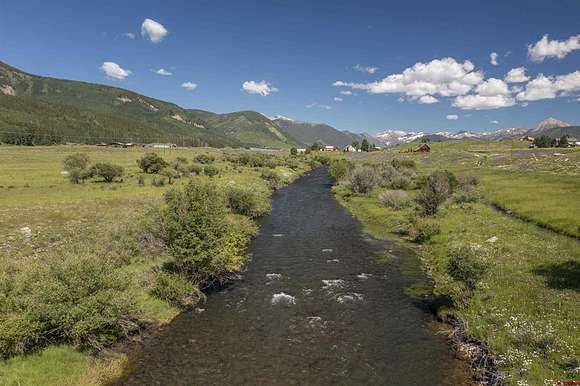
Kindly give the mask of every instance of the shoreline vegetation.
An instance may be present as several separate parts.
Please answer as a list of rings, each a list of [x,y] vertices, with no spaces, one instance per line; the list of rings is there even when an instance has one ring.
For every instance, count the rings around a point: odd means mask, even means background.
[[[181,312],[205,300],[205,290],[231,282],[250,260],[245,248],[258,229],[255,219],[269,212],[271,194],[318,164],[311,157],[291,156],[286,152],[261,153],[242,150],[192,149],[172,149],[153,153],[140,149],[100,149],[89,146],[26,147],[2,146],[0,157],[4,170],[0,178],[0,199],[1,203],[0,240],[2,270],[0,274],[0,352],[0,377],[6,385],[96,385],[108,383],[120,376],[127,359],[123,349],[171,320]]]
[[[580,244],[577,239],[580,227],[578,202],[572,198],[580,196],[580,152],[570,151],[556,157],[547,151],[517,149],[517,156],[513,156],[517,143],[478,143],[456,142],[433,144],[431,154],[399,154],[395,149],[386,152],[348,155],[329,161],[331,172],[337,180],[334,190],[336,198],[377,238],[402,240],[415,250],[433,286],[430,302],[436,316],[450,325],[449,338],[459,357],[471,363],[476,381],[491,385],[554,385],[558,382],[578,378],[580,371],[580,338],[577,333],[580,323],[577,307],[580,302]],[[504,211],[496,210],[498,204]]]

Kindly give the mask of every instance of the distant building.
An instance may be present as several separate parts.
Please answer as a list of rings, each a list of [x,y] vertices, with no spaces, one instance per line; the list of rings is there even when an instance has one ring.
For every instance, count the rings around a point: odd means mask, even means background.
[[[580,146],[580,141],[577,140],[579,139],[572,137],[568,137],[567,139],[568,143],[568,147],[575,147]]]
[[[298,148],[296,149],[298,154],[302,154],[306,153],[306,149],[304,148]]]
[[[326,145],[323,150],[328,151],[333,151],[335,150],[335,146],[330,145]]]
[[[430,146],[424,143],[419,146],[419,147],[414,150],[414,152],[430,152],[431,150]]]
[[[177,145],[172,143],[153,143],[151,144],[147,144],[143,146],[146,147],[160,149],[164,149],[173,148],[177,147]]]
[[[527,135],[523,137],[519,140],[524,141],[532,142],[534,141],[534,137],[528,136]]]
[[[348,145],[343,148],[343,151],[348,152],[357,152],[357,150],[354,146],[350,145]]]

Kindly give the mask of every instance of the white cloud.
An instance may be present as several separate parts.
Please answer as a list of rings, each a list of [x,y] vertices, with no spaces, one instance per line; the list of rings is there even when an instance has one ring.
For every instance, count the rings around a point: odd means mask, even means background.
[[[485,81],[476,87],[475,92],[483,96],[507,95],[510,94],[507,83],[502,80],[494,78],[490,78]]]
[[[532,45],[533,44],[528,45],[528,54],[531,60],[535,62],[543,62],[545,58],[556,57],[554,58],[562,59],[567,56],[570,52],[580,49],[580,35],[572,36],[564,41],[550,40],[546,33],[539,41]]]
[[[157,43],[163,40],[168,33],[168,30],[161,24],[151,19],[147,18],[143,22],[141,28],[141,35],[149,39],[152,43]]]
[[[191,91],[195,90],[198,86],[197,84],[193,83],[188,81],[181,84],[181,87]]]
[[[156,73],[156,74],[164,76],[169,76],[173,74],[171,72],[164,69],[165,68],[161,68],[153,71]]]
[[[439,100],[436,98],[430,95],[422,95],[418,100],[419,103],[422,104],[433,104],[438,102]]]
[[[364,73],[373,74],[379,69],[377,67],[363,66],[359,64],[358,64],[353,67],[354,70]]]
[[[250,94],[258,94],[264,96],[266,96],[279,90],[267,82],[263,80],[259,82],[257,82],[253,81],[245,81],[242,85],[243,90]]]
[[[122,80],[131,74],[131,71],[121,68],[117,63],[111,62],[104,62],[100,68],[105,74],[109,78],[113,79]]]
[[[494,109],[513,106],[515,103],[514,99],[510,96],[504,95],[500,95],[486,96],[477,94],[475,95],[471,95],[457,96],[453,102],[453,106],[466,110],[481,110]]]
[[[490,121],[490,123],[495,124],[499,124],[499,121],[495,120],[491,120],[493,121]]]
[[[509,71],[505,77],[504,80],[509,83],[518,83],[527,82],[530,78],[526,75],[526,71],[525,67],[517,67],[519,68],[514,68]]]
[[[343,98],[339,97],[334,97],[334,101],[337,102],[342,102],[343,100]]]
[[[490,63],[495,66],[499,65],[497,60],[498,58],[498,54],[496,52],[492,52],[491,54],[490,52]]]
[[[456,96],[466,94],[483,81],[483,73],[479,71],[474,71],[474,66],[470,61],[458,62],[453,58],[436,59],[426,63],[417,63],[413,66],[406,69],[401,74],[392,74],[379,81],[368,83],[357,83],[337,81],[332,85],[339,87],[349,87],[355,89],[361,89],[373,94],[390,93],[397,93],[412,97],[420,97],[425,95]]]
[[[127,32],[122,35],[130,39],[135,39],[135,37],[136,37],[134,33],[128,32]]]
[[[340,94],[345,95],[353,95],[352,91],[348,90],[342,90],[341,89]]]
[[[323,104],[319,104],[318,102],[314,102],[304,106],[309,109],[315,107],[327,110],[331,110],[332,108],[331,106]]]
[[[553,99],[559,96],[566,96],[573,95],[580,92],[580,71],[575,71],[575,72],[567,74],[555,76],[547,76],[540,74],[535,78],[526,84],[525,90],[518,93],[516,97],[520,101],[532,101],[546,99]]]
[[[446,119],[449,120],[457,120],[459,119],[458,115],[454,114],[450,114],[446,116]]]

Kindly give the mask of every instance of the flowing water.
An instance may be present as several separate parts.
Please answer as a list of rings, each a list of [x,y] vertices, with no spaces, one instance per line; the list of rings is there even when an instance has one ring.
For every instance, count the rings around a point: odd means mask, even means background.
[[[401,270],[401,266],[417,260],[412,254],[391,244],[373,240],[363,234],[360,224],[333,198],[327,170],[320,167],[275,194],[272,213],[261,221],[260,234],[249,247],[253,258],[241,281],[210,295],[207,302],[195,310],[181,315],[148,342],[130,360],[127,372],[118,383],[125,385],[462,385],[467,383],[461,364],[453,356],[443,339],[429,327],[430,316],[405,294],[405,289],[422,278],[419,268]],[[376,257],[390,249],[393,256],[389,264]]]

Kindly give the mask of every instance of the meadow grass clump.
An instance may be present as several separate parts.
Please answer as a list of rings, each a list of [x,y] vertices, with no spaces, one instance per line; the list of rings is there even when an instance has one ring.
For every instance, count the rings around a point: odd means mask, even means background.
[[[399,174],[395,176],[388,182],[388,186],[390,189],[401,190],[406,190],[410,189],[413,184],[411,178],[402,174]]]
[[[461,283],[470,291],[475,290],[478,284],[485,276],[491,268],[491,253],[490,249],[471,244],[463,244],[452,248],[449,252],[447,273],[455,280]]]
[[[352,162],[345,159],[333,159],[329,164],[329,171],[332,177],[337,181],[341,180],[348,176],[348,175],[352,170],[354,168],[354,164]]]
[[[216,158],[212,155],[208,154],[203,153],[205,154],[200,154],[194,157],[194,162],[201,164],[209,164],[214,163],[215,159]]]
[[[379,180],[379,176],[377,172],[373,167],[367,166],[361,166],[353,169],[349,175],[346,182],[349,189],[355,193],[359,193],[366,194],[370,193],[378,184]]]
[[[267,181],[270,187],[274,190],[276,190],[283,186],[283,182],[284,182],[282,178],[276,171],[272,170],[263,170],[260,176],[263,180]]]
[[[55,256],[49,261],[43,260],[34,262],[25,270],[10,274],[4,273],[0,278],[0,356],[4,358],[28,352],[50,344],[59,343],[66,343],[98,349],[127,335],[137,329],[138,312],[128,291],[131,281],[122,271],[117,263],[89,253],[71,255]]]
[[[400,190],[387,190],[379,193],[378,198],[379,202],[385,206],[395,209],[402,209],[410,205],[410,198],[407,192]]]
[[[225,194],[227,205],[233,213],[243,215],[254,219],[270,212],[271,208],[268,192],[262,191],[254,186],[249,187],[237,185],[231,185],[227,187]]]
[[[187,174],[194,175],[200,175],[203,171],[203,166],[199,164],[190,164],[192,165],[188,165],[188,166],[186,169]]]
[[[211,178],[212,178],[218,174],[219,174],[219,170],[216,166],[209,164],[210,165],[205,165],[203,168],[203,173],[207,176]]]
[[[408,235],[411,240],[417,243],[423,243],[428,241],[434,236],[440,233],[441,229],[440,224],[437,220],[431,218],[413,217],[410,223],[403,227],[402,233]]]
[[[165,186],[167,180],[166,179],[164,176],[153,176],[152,180],[151,181],[152,186],[159,187]]]
[[[153,174],[158,173],[164,168],[168,166],[168,163],[160,156],[157,153],[151,152],[144,154],[138,161],[137,159],[137,164],[145,173],[149,174]]]

